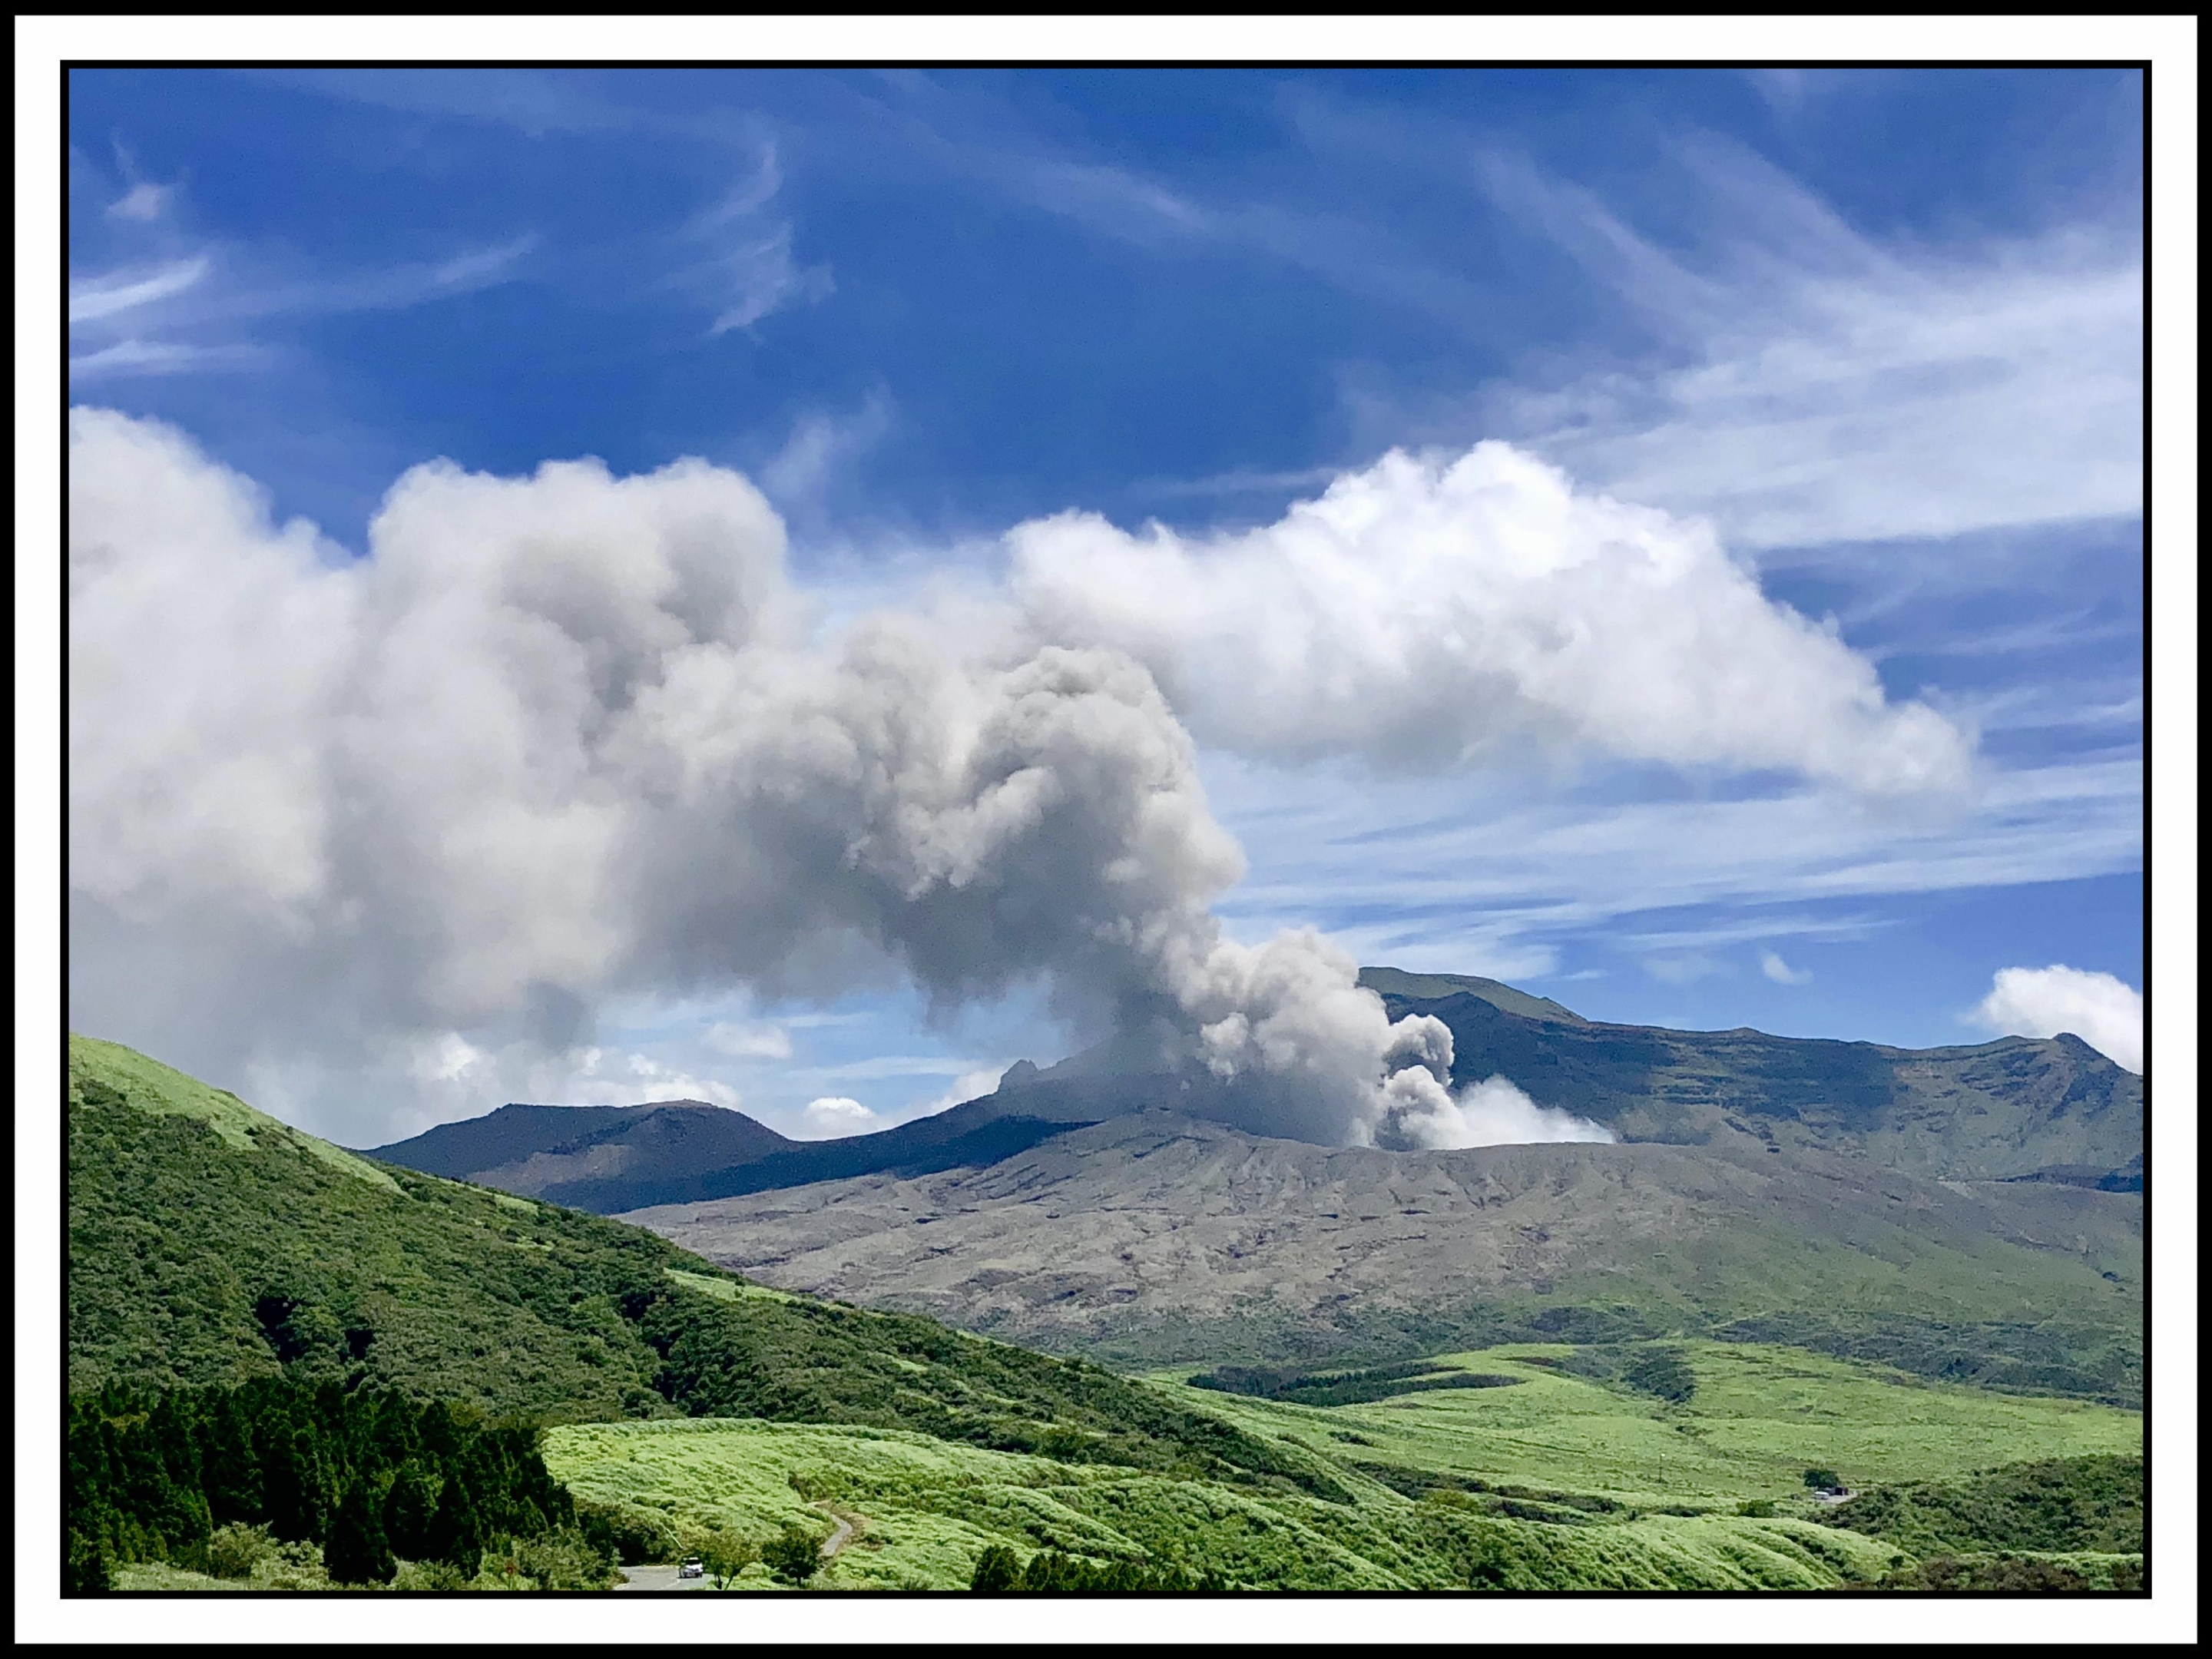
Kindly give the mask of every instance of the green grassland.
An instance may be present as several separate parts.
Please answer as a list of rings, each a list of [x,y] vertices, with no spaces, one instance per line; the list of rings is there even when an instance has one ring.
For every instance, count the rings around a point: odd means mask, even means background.
[[[1852,1486],[1951,1477],[2029,1458],[2140,1452],[2142,1420],[2136,1413],[2081,1401],[1993,1394],[1781,1346],[1696,1341],[1669,1345],[1695,1376],[1694,1394],[1680,1405],[1565,1372],[1579,1351],[1567,1345],[1521,1345],[1444,1356],[1437,1364],[1523,1378],[1518,1386],[1420,1392],[1370,1404],[1319,1408],[1205,1390],[1207,1406],[1255,1433],[1293,1437],[1358,1464],[1604,1496],[1629,1506],[1732,1505],[1756,1499],[1799,1499],[1805,1468],[1833,1468]],[[1194,1373],[1186,1367],[1153,1374],[1163,1383],[1179,1382]]]
[[[1182,1570],[1255,1589],[1936,1589],[2040,1571],[2063,1587],[2122,1584],[2139,1566],[2124,1515],[2140,1414],[2095,1399],[2003,1394],[1771,1341],[1707,1340],[1626,1304],[1601,1316],[1595,1287],[1552,1328],[1455,1342],[1408,1326],[1392,1335],[1404,1394],[1382,1373],[1283,1387],[1277,1400],[1189,1387],[1190,1366],[1137,1378],[961,1333],[915,1316],[871,1312],[751,1285],[636,1227],[355,1158],[125,1048],[75,1037],[70,1048],[70,1387],[228,1385],[273,1375],[463,1402],[493,1419],[545,1424],[544,1461],[599,1524],[683,1548],[720,1525],[763,1543],[788,1524],[825,1540],[842,1520],[855,1531],[817,1581],[830,1589],[963,1588],[985,1547]],[[1863,1498],[1838,1514],[1805,1492],[1803,1470],[1832,1467]],[[187,1588],[175,1564],[118,1563],[124,1588]],[[269,1588],[312,1588],[317,1569],[305,1560],[271,1569]],[[1504,1380],[1479,1387],[1434,1386],[1453,1370]]]
[[[1677,1350],[1696,1386],[1681,1405],[1561,1371],[1578,1353],[1568,1345],[1526,1346],[1442,1357],[1437,1365],[1521,1378],[1514,1386],[1427,1391],[1352,1406],[1310,1407],[1205,1391],[1205,1407],[1262,1439],[1328,1461],[1342,1474],[1334,1499],[990,1451],[890,1431],[720,1420],[556,1428],[546,1439],[547,1466],[582,1500],[664,1516],[683,1539],[722,1526],[760,1542],[790,1524],[826,1538],[837,1515],[859,1530],[819,1580],[827,1588],[958,1588],[988,1546],[1167,1565],[1268,1589],[1820,1589],[1879,1583],[1921,1553],[1897,1538],[1845,1527],[1802,1486],[1808,1466],[1835,1467],[1855,1490],[1971,1473],[2034,1456],[2075,1458],[2140,1449],[2140,1418],[2089,1402],[1995,1395],[1783,1348],[1705,1342]],[[1925,1543],[1952,1553],[1977,1534],[1956,1522]],[[2042,1535],[2045,1545],[2079,1544],[2062,1528]],[[1155,1377],[1161,1389],[1182,1389],[1185,1371]],[[2108,1583],[2118,1554],[2086,1578]]]

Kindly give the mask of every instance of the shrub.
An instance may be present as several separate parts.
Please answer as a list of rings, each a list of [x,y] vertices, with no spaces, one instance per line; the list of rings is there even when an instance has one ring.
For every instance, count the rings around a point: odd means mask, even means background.
[[[440,1593],[457,1591],[467,1588],[468,1581],[458,1568],[446,1561],[403,1562],[398,1564],[392,1589],[401,1591]]]
[[[970,1590],[985,1593],[1003,1593],[1014,1588],[1020,1576],[1020,1566],[1012,1552],[1006,1547],[994,1545],[985,1549],[978,1558],[971,1577]]]
[[[672,1522],[665,1516],[625,1504],[579,1500],[576,1504],[577,1521],[582,1532],[602,1553],[625,1565],[670,1560],[680,1553],[684,1546]]]
[[[64,1595],[102,1594],[112,1589],[112,1567],[105,1549],[97,1537],[89,1538],[73,1530],[67,1534],[63,1588]]]
[[[1771,1499],[1753,1499],[1746,1501],[1739,1505],[1738,1513],[1741,1516],[1755,1518],[1773,1517],[1777,1513],[1776,1504]]]
[[[1808,1468],[1803,1472],[1802,1481],[1808,1488],[1817,1490],[1835,1490],[1843,1488],[1844,1483],[1840,1476],[1833,1470],[1821,1468]]]
[[[273,1554],[276,1547],[266,1524],[250,1526],[241,1522],[233,1522],[215,1529],[207,1546],[208,1571],[211,1576],[222,1578],[242,1579],[250,1577],[257,1564]]]
[[[532,1588],[547,1591],[599,1590],[610,1588],[619,1577],[610,1557],[596,1548],[580,1530],[570,1527],[524,1540],[510,1547],[516,1564]]]

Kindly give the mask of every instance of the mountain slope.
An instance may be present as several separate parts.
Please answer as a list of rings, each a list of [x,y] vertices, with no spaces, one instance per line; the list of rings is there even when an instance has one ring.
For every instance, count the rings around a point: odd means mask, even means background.
[[[1557,1003],[1484,978],[1368,968],[1361,981],[1381,994],[1391,1015],[1434,1014],[1454,1031],[1455,1084],[1506,1075],[1542,1103],[1604,1123],[1625,1141],[1844,1152],[1935,1179],[2028,1181],[2141,1190],[2144,1084],[2073,1036],[1921,1050],[1737,1031],[1699,1032],[1593,1023]],[[914,1176],[997,1163],[1075,1127],[1150,1109],[1167,1109],[1267,1133],[1272,1114],[1264,1100],[1203,1074],[1164,1074],[1109,1044],[1045,1069],[1018,1062],[993,1094],[886,1131],[823,1141],[791,1142],[740,1114],[687,1102],[591,1109],[514,1105],[371,1152],[381,1160],[602,1213],[714,1200],[873,1175]]]
[[[635,1213],[631,1218],[705,1256],[786,1287],[907,1308],[1024,1341],[1150,1360],[1348,1352],[1580,1330],[1579,1340],[1783,1321],[1768,1340],[1838,1345],[1902,1363],[1932,1344],[1962,1377],[2122,1399],[2134,1395],[2140,1332],[2141,1198],[2050,1184],[1941,1183],[1833,1153],[1773,1153],[1749,1137],[1724,1147],[1571,1144],[1398,1153],[1259,1139],[1219,1125],[1148,1113],[1072,1132],[994,1165],[902,1181],[878,1176]]]
[[[1852,1152],[1890,1166],[1946,1179],[1977,1181],[2032,1176],[2053,1167],[2124,1173],[2142,1151],[2144,1082],[2070,1035],[2044,1041],[2014,1037],[1971,1046],[1910,1051],[1869,1043],[1780,1037],[1747,1030],[1704,1033],[1525,1017],[1468,990],[1432,998],[1383,991],[1391,1015],[1433,1014],[1454,1032],[1455,1084],[1503,1073],[1538,1101],[1606,1124],[1624,1139],[1691,1145],[1747,1136],[1784,1147]]]
[[[1322,1467],[1103,1370],[956,1333],[926,1319],[836,1306],[760,1290],[638,1228],[403,1170],[382,1168],[286,1127],[227,1095],[118,1045],[72,1036],[69,1070],[69,1384],[75,1395],[116,1380],[151,1386],[225,1384],[280,1374],[472,1402],[487,1412],[571,1421],[691,1413],[903,1428],[975,1443],[1135,1467],[1328,1489]]]
[[[683,1103],[625,1108],[564,1108],[518,1104],[369,1152],[376,1159],[605,1214],[653,1204],[682,1203],[873,1173],[908,1176],[996,1162],[1063,1130],[1111,1113],[1089,1099],[1064,1100],[1048,1088],[1018,1099],[992,1096],[889,1130],[812,1142],[791,1141],[737,1112]]]
[[[568,1196],[573,1190],[602,1186],[642,1187],[687,1176],[696,1170],[742,1164],[795,1147],[797,1144],[738,1111],[690,1100],[622,1107],[566,1108],[526,1104],[507,1104],[484,1117],[443,1125],[406,1140],[373,1149],[367,1155],[389,1164],[583,1208],[594,1206]]]

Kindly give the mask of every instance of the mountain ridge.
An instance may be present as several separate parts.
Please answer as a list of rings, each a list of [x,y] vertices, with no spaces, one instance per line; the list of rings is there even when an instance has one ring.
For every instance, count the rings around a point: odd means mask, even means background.
[[[1776,1149],[1847,1151],[1938,1179],[2046,1181],[2140,1188],[2143,1084],[2076,1037],[2020,1038],[1918,1050],[1831,1039],[1782,1037],[1747,1028],[1711,1033],[1601,1023],[1494,980],[1370,967],[1360,975],[1393,1016],[1434,1014],[1454,1032],[1455,1085],[1504,1074],[1542,1104],[1598,1122],[1625,1140],[1692,1146],[1748,1135]],[[1025,1060],[1007,1069],[994,1092],[885,1130],[820,1141],[791,1141],[739,1112],[691,1102],[576,1108],[515,1105],[369,1151],[368,1157],[606,1214],[870,1176],[908,1177],[993,1164],[1082,1126],[1150,1109],[1179,1110],[1267,1133],[1265,1102],[1201,1074],[1132,1069],[1128,1056],[1109,1043],[1043,1069]]]

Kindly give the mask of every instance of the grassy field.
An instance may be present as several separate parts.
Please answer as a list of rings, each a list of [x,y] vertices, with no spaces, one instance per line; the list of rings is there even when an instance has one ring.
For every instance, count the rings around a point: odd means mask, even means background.
[[[2015,1398],[1939,1385],[1789,1349],[1694,1343],[1680,1350],[1698,1383],[1690,1402],[1673,1405],[1555,1370],[1576,1353],[1565,1345],[1522,1346],[1444,1357],[1440,1364],[1523,1378],[1514,1387],[1432,1391],[1362,1405],[1317,1408],[1184,1389],[1182,1371],[1153,1378],[1260,1437],[1334,1463],[1346,1502],[1000,1453],[894,1431],[717,1419],[575,1425],[550,1433],[546,1462],[580,1498],[661,1513],[689,1540],[720,1526],[762,1542],[788,1524],[826,1538],[836,1516],[856,1522],[856,1535],[820,1577],[823,1588],[959,1589],[988,1546],[1182,1566],[1256,1589],[1820,1589],[1878,1580],[1912,1556],[1895,1541],[1832,1526],[1802,1480],[1808,1466],[1835,1468],[1853,1487],[1940,1479],[2023,1460],[2140,1449],[2140,1419],[2130,1413],[2076,1401]]]
[[[1809,1466],[1836,1469],[1851,1486],[1955,1476],[2027,1458],[2141,1451],[2139,1414],[2081,1401],[2010,1395],[1945,1385],[1794,1349],[1747,1344],[1692,1342],[1674,1345],[1697,1377],[1691,1401],[1677,1406],[1558,1370],[1577,1351],[1565,1345],[1517,1345],[1446,1356],[1441,1363],[1525,1379],[1517,1387],[1425,1392],[1367,1405],[1317,1408],[1203,1391],[1209,1407],[1255,1432],[1291,1437],[1352,1462],[1603,1495],[1629,1505],[1711,1505],[1802,1498],[1802,1472]],[[1193,1368],[1153,1373],[1154,1381],[1179,1384]]]

